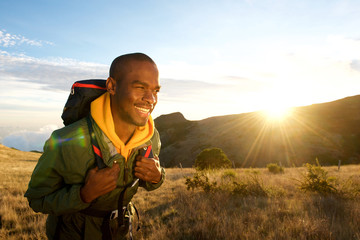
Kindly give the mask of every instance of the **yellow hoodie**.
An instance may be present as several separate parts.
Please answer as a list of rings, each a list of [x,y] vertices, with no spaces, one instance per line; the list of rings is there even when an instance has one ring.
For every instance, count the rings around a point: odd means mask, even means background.
[[[107,91],[106,93],[102,95],[91,103],[91,114],[93,118],[97,124],[104,133],[111,141],[119,153],[127,160],[127,159],[131,153],[132,149],[141,145],[150,140],[154,132],[154,125],[153,120],[150,116],[146,125],[142,127],[137,127],[134,134],[126,145],[125,145],[117,135],[115,131],[115,127],[112,115],[110,104],[110,95]]]

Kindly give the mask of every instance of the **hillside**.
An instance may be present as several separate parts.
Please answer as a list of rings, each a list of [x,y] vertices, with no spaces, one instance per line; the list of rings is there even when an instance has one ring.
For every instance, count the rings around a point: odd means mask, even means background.
[[[284,122],[269,122],[261,112],[255,112],[207,118],[199,121],[187,121],[181,113],[174,113],[160,116],[154,120],[160,133],[162,142],[162,148],[160,156],[162,163],[167,167],[178,166],[180,162],[183,167],[191,167],[194,163],[196,157],[204,148],[220,147],[237,167],[262,167],[271,162],[278,162],[285,166],[300,166],[306,162],[314,162],[317,157],[321,164],[328,165],[337,164],[340,159],[343,164],[360,163],[360,95],[331,102],[295,108],[292,115]]]
[[[37,161],[41,155],[40,153],[32,152],[26,152],[11,148],[8,147],[1,144],[0,145],[0,157],[1,161],[0,162],[6,162],[10,164],[18,165],[21,162],[37,162]]]

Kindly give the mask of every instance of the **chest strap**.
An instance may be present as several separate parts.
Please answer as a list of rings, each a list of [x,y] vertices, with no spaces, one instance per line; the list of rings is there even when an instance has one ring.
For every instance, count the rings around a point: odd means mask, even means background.
[[[91,141],[92,148],[95,156],[95,160],[97,165],[99,169],[105,168],[107,167],[104,162],[102,156],[101,151],[94,132],[90,115],[88,115],[86,119],[87,119],[88,126],[89,130],[89,133]]]

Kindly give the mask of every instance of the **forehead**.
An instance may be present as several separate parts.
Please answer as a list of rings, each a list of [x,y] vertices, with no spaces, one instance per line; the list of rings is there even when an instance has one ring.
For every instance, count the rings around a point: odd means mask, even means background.
[[[146,61],[135,61],[133,60],[124,65],[122,70],[123,80],[127,81],[128,83],[135,80],[140,81],[156,81],[158,82],[159,75],[158,70],[156,65],[150,62]]]
[[[141,83],[148,86],[152,88],[160,88],[159,79],[159,73],[157,68],[155,64],[147,61],[130,61],[126,64],[122,65],[120,81],[120,83],[122,86],[137,83]]]
[[[130,60],[126,62],[123,67],[125,68],[123,70],[126,72],[139,72],[140,70],[144,70],[146,69],[150,71],[153,71],[158,72],[157,67],[155,64],[148,61],[147,61]]]

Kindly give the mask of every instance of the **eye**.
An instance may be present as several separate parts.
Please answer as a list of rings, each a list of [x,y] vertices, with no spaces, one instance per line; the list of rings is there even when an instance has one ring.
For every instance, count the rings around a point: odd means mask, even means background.
[[[136,87],[135,85],[135,88],[140,89],[145,89],[145,87],[141,85],[137,85]]]

